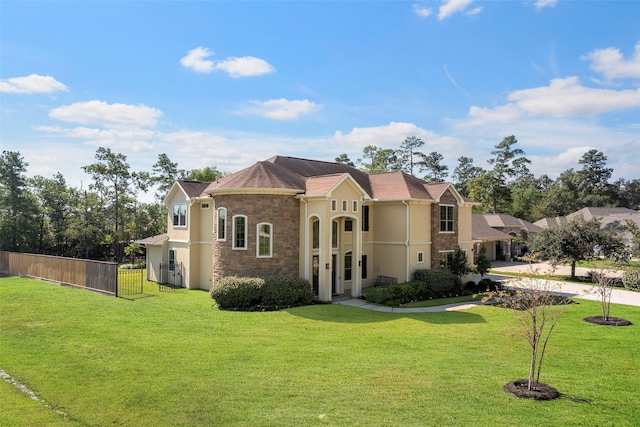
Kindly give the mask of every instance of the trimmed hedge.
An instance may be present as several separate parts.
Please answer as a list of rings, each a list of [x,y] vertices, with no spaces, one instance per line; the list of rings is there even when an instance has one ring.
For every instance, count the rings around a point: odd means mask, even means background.
[[[211,291],[211,295],[220,309],[240,311],[271,311],[311,304],[313,300],[313,291],[308,281],[299,278],[284,276],[273,276],[264,278],[231,276],[223,278],[215,283]]]
[[[625,288],[632,291],[640,291],[640,271],[636,270],[630,271],[624,271],[622,278],[622,282]]]
[[[365,289],[364,294],[364,298],[368,301],[377,304],[392,306],[398,306],[409,302],[456,296],[471,293],[463,288],[459,279],[453,274],[446,270],[438,270],[422,269],[415,272],[412,282],[374,287]]]

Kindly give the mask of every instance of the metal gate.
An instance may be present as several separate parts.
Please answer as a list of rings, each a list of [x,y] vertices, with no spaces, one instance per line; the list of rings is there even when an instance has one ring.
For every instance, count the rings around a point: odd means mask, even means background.
[[[183,268],[182,263],[170,263],[166,264],[160,263],[160,275],[158,283],[159,285],[159,290],[170,290],[182,287]]]
[[[144,270],[140,269],[118,269],[117,276],[116,296],[121,297],[129,295],[143,294],[143,282]]]

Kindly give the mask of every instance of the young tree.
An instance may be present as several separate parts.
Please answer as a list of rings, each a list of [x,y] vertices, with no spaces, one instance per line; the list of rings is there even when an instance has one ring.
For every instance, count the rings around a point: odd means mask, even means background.
[[[142,254],[144,251],[141,245],[137,243],[132,242],[127,245],[124,250],[126,256],[132,257],[131,258],[131,264],[135,264],[135,257],[138,255]]]
[[[591,271],[591,277],[595,285],[593,291],[598,295],[601,305],[602,315],[589,317],[583,319],[586,321],[603,325],[609,325],[622,326],[631,324],[627,320],[610,316],[612,288],[617,279],[607,269],[599,268]]]
[[[508,383],[505,389],[519,397],[523,397],[539,399],[551,399],[559,397],[559,393],[554,389],[539,381],[546,349],[550,338],[559,319],[566,309],[567,299],[559,298],[556,294],[561,288],[547,278],[540,279],[540,272],[531,266],[524,277],[512,280],[509,287],[510,291],[499,291],[487,294],[484,299],[487,300],[493,298],[506,307],[514,314],[517,326],[531,348],[531,357],[529,367],[529,374],[527,380],[518,380]]]
[[[475,272],[480,275],[481,281],[486,274],[487,274],[491,267],[491,261],[486,255],[486,246],[481,246],[479,250],[476,262],[475,268]]]
[[[448,267],[451,272],[460,279],[464,276],[472,272],[473,270],[469,264],[467,258],[467,253],[458,246],[454,252],[454,253],[450,263]]]

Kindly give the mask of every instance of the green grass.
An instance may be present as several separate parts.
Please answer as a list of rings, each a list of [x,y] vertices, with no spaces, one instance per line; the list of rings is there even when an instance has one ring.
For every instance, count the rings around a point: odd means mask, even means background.
[[[338,305],[316,305],[277,312],[243,313],[215,310],[207,292],[193,291],[157,292],[157,286],[147,284],[145,295],[126,300],[26,279],[3,277],[0,281],[0,367],[69,417],[68,421],[2,383],[0,387],[0,426],[63,425],[189,426],[200,425],[320,426],[529,425],[604,425],[631,426],[640,424],[637,408],[640,373],[640,307],[612,306],[612,315],[632,321],[634,326],[611,328],[583,322],[582,317],[600,314],[599,304],[587,301],[569,306],[551,338],[541,380],[554,386],[567,397],[547,403],[519,399],[502,391],[506,382],[527,376],[529,348],[519,336],[511,314],[504,309],[485,305],[460,312],[407,314],[378,312]]]
[[[477,296],[469,295],[464,295],[464,296],[436,299],[421,301],[414,302],[405,304],[401,304],[400,307],[405,308],[430,307],[452,304],[454,303],[467,302],[475,301],[479,299]]]
[[[592,260],[586,261],[580,261],[576,263],[576,267],[593,268],[613,269],[622,270],[626,270],[640,267],[640,261],[630,260],[625,264],[621,265],[611,260]]]

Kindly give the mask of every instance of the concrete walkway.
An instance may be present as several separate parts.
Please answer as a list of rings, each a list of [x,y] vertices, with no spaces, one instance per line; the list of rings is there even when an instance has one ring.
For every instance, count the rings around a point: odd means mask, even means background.
[[[464,310],[485,304],[478,301],[457,303],[431,307],[405,308],[400,308],[376,305],[361,299],[352,298],[333,302],[337,304],[382,312],[401,313],[421,313],[455,311]],[[596,289],[591,285],[560,282],[553,281],[555,287],[557,285],[557,292],[572,297],[590,300],[599,301],[600,297]],[[492,271],[499,272],[526,272],[531,266],[536,269],[542,274],[550,270],[551,266],[546,263],[531,264],[521,263],[493,262]],[[635,306],[640,306],[640,293],[617,288],[613,288],[612,292],[611,303]],[[484,276],[494,280],[513,280],[513,285],[518,286],[517,278],[494,273]],[[556,274],[570,275],[570,266],[562,266],[555,270]],[[576,275],[585,275],[591,269],[583,268],[576,268]],[[615,271],[613,275],[619,277],[623,272]],[[481,277],[474,275],[473,280],[477,282]]]

